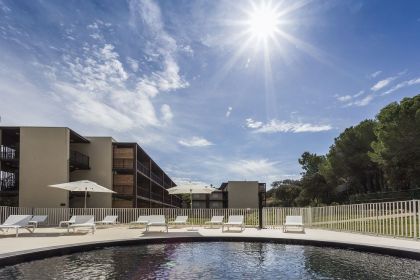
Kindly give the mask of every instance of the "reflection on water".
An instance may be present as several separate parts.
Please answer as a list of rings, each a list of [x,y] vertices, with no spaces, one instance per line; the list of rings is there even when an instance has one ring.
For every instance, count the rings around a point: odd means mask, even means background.
[[[218,242],[216,243],[195,243],[144,245],[125,247],[116,247],[35,261],[7,267],[0,269],[0,279],[149,279],[303,279],[420,279],[420,261],[344,250],[307,246],[287,245],[263,243],[229,242]]]

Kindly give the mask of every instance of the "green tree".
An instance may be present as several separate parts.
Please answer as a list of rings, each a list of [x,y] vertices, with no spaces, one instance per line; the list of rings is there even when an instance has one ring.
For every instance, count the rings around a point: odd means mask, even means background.
[[[389,185],[396,189],[408,189],[420,186],[420,94],[411,98],[405,98],[399,103],[394,102],[383,108],[377,116],[378,123],[375,130],[375,134],[378,139],[372,143],[373,151],[369,153],[370,158],[375,162],[379,164],[385,173],[385,177]]]
[[[276,181],[271,184],[272,188],[266,193],[271,199],[271,205],[282,206],[287,207],[296,206],[295,200],[299,195],[301,191],[300,181],[287,179],[282,181]]]
[[[377,122],[370,120],[366,120],[353,127],[348,128],[336,138],[327,155],[327,159],[321,168],[321,173],[327,180],[331,184],[344,186],[350,193],[361,193],[372,192],[381,190],[382,182],[382,173],[377,163],[371,160],[368,153],[373,152],[371,143],[377,139],[374,130]]]
[[[305,151],[298,160],[299,164],[301,164],[302,168],[305,172],[301,174],[305,176],[308,175],[312,175],[318,172],[320,164],[325,160],[325,156],[319,156],[316,154]]]

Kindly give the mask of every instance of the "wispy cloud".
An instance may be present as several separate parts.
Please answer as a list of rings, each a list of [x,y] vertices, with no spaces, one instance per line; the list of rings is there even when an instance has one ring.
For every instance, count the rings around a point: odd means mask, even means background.
[[[379,81],[374,85],[371,88],[372,91],[377,91],[382,89],[386,87],[393,81],[398,77],[396,76],[392,76],[394,77],[389,77],[385,79]]]
[[[112,25],[98,20],[87,26],[87,31],[95,36],[90,36],[94,42],[83,42],[79,52],[70,52],[64,55],[61,62],[48,66],[44,66],[45,73],[50,80],[53,97],[65,104],[73,118],[82,123],[100,126],[119,131],[125,131],[135,128],[157,127],[169,124],[173,117],[173,112],[168,104],[160,105],[160,115],[153,100],[159,93],[171,91],[187,87],[189,83],[180,76],[180,70],[175,58],[177,50],[175,40],[165,31],[159,7],[152,1],[130,1],[131,27],[136,28],[140,21],[144,31],[149,33],[153,36],[142,36],[147,39],[149,44],[154,46],[158,55],[153,63],[156,67],[147,71],[141,71],[139,61],[127,56],[124,63],[115,45],[106,42],[106,37],[101,33]]]
[[[177,49],[177,45],[176,40],[165,31],[161,13],[159,6],[151,0],[132,0],[129,2],[130,12],[130,24],[133,29],[142,29],[144,24],[148,27],[150,33],[153,40],[150,44],[155,47],[148,49],[149,55],[162,64],[163,70],[154,72],[151,74],[144,77],[138,82],[137,89],[145,92],[152,96],[156,95],[157,92],[162,91],[168,91],[188,87],[189,83],[182,78],[179,73],[179,67],[176,61],[175,56]]]
[[[162,120],[167,123],[171,121],[173,117],[173,114],[171,108],[168,104],[163,104],[161,107]]]
[[[228,107],[228,109],[225,115],[226,117],[230,117],[231,113],[233,109],[232,107]]]
[[[188,147],[204,147],[214,145],[214,144],[206,139],[201,137],[194,136],[188,139],[182,139],[178,141],[179,144]]]
[[[371,78],[375,78],[379,76],[379,75],[383,72],[379,70],[379,71],[374,72],[369,75],[370,77]]]
[[[271,120],[265,124],[261,122],[248,118],[246,121],[246,127],[251,128],[254,133],[266,133],[289,132],[295,133],[312,132],[318,132],[331,130],[332,126],[328,124],[316,124],[297,122],[292,122],[280,121],[276,119]]]
[[[338,95],[337,100],[341,102],[346,102],[352,100],[353,97],[350,95],[346,95],[344,96],[339,96]]]
[[[361,107],[366,106],[374,99],[374,95],[372,94],[370,94],[359,100],[357,100],[353,102],[347,104],[347,106],[357,106]]]
[[[411,86],[418,84],[420,84],[420,77],[404,81],[399,83],[390,89],[383,93],[382,94],[382,95],[386,95],[396,91],[402,88],[408,87]]]
[[[241,160],[228,162],[226,166],[229,171],[239,176],[244,179],[251,179],[264,176],[271,175],[278,173],[278,169],[277,164],[279,163],[275,161],[271,161],[267,159],[245,159]]]

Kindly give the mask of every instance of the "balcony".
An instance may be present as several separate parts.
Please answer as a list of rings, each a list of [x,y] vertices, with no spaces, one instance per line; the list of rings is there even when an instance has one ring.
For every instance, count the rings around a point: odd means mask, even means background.
[[[2,172],[0,178],[0,192],[17,192],[18,190],[18,181],[16,176],[14,175],[16,174],[11,174],[7,175]]]
[[[140,196],[147,198],[149,198],[149,187],[145,187],[139,186],[137,188],[137,195]]]
[[[113,162],[113,168],[116,169],[133,169],[133,160],[131,159],[114,159]]]
[[[157,201],[162,201],[163,199],[162,193],[153,193],[152,191],[151,196],[150,198]]]
[[[77,151],[71,150],[70,151],[70,169],[71,171],[78,170],[86,170],[90,169],[89,162],[89,157]]]
[[[11,160],[18,159],[18,156],[16,150],[7,146],[1,145],[0,148],[0,159],[5,160]]]
[[[155,174],[156,173],[151,172],[151,179],[153,179],[153,180],[161,185],[163,184],[163,179],[162,177]]]
[[[148,176],[149,176],[150,171],[149,168],[147,168],[144,164],[139,161],[137,161],[137,167],[138,171],[139,171]]]
[[[114,184],[113,186],[113,190],[118,194],[116,195],[133,195],[133,185],[118,185]]]

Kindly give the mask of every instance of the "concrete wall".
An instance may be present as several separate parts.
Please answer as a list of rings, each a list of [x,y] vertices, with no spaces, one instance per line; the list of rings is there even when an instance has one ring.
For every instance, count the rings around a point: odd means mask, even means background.
[[[70,145],[70,149],[78,151],[90,157],[90,170],[77,170],[70,173],[70,181],[85,180],[91,180],[107,188],[112,189],[113,184],[112,163],[113,165],[112,145],[113,139],[110,137],[86,137],[91,143],[79,143]],[[112,208],[112,194],[100,193],[90,193],[87,202],[87,207],[92,208]],[[84,198],[80,198],[72,198],[70,207],[84,207]]]
[[[51,128],[29,127],[22,127],[20,130],[19,189],[19,207],[68,207],[68,193],[67,191],[50,188],[46,185],[68,182],[69,178],[69,139],[70,131],[66,128]]]
[[[258,208],[259,204],[258,197],[258,181],[229,181],[227,186],[228,196],[228,208]]]

